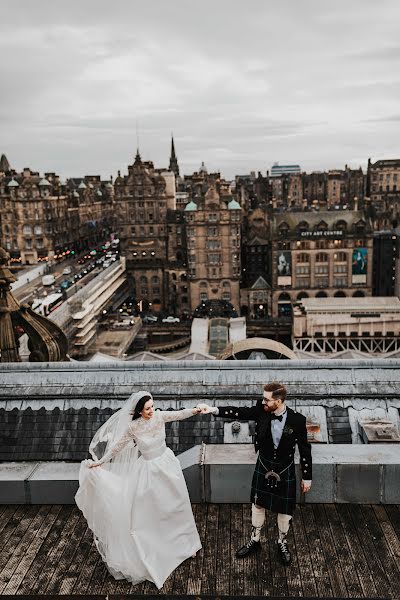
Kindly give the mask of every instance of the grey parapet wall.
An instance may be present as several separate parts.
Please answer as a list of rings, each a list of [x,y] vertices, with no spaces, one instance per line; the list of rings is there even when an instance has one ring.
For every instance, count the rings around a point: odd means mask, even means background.
[[[371,445],[317,445],[313,447],[313,483],[311,492],[305,495],[298,494],[298,503],[329,503],[392,504],[400,502],[400,465],[399,446],[395,444]],[[225,445],[207,445],[202,444],[182,453],[179,457],[192,502],[235,503],[249,502],[251,480],[256,458],[253,447],[249,444]],[[0,463],[0,504],[73,504],[78,484],[79,463],[48,462],[44,463]],[[297,477],[300,481],[299,465],[296,459]]]
[[[63,413],[72,409],[118,410],[132,391],[147,389],[153,393],[157,406],[162,409],[188,407],[204,401],[216,405],[232,404],[237,406],[250,405],[261,396],[263,384],[275,380],[286,383],[289,405],[300,412],[308,407],[341,407],[348,412],[355,442],[357,416],[380,411],[398,424],[400,403],[400,359],[370,359],[362,360],[202,361],[148,363],[116,362],[97,364],[72,362],[68,363],[0,363],[0,416],[15,411],[52,411],[56,408]],[[314,446],[314,481],[311,493],[298,500],[304,502],[399,502],[400,474],[400,445],[323,444]],[[217,446],[194,447],[180,455],[192,501],[245,502],[249,501],[249,489],[255,457],[251,444],[230,444]],[[71,503],[77,487],[79,464],[72,459],[45,462],[36,456],[13,464],[12,454],[0,466],[0,502]],[[19,445],[18,430],[8,432],[0,431],[9,447],[13,439]],[[47,444],[46,435],[39,431],[42,443]],[[201,417],[193,417],[194,426]]]
[[[323,402],[325,406],[337,405],[338,401],[351,402],[356,399],[375,400],[400,400],[400,359],[336,360],[233,361],[169,361],[153,363],[118,362],[102,363],[0,363],[0,406],[15,407],[28,406],[41,408],[48,399],[53,407],[66,408],[76,406],[96,407],[104,406],[116,408],[134,391],[145,389],[151,391],[157,400],[172,403],[176,401],[223,400],[228,399],[254,401],[262,392],[262,385],[273,380],[282,381],[287,386],[290,400],[297,403]]]

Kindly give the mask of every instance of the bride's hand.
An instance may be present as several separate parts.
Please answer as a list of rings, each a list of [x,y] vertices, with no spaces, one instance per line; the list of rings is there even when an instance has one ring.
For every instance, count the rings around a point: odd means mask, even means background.
[[[97,462],[95,462],[89,459],[87,462],[87,467],[90,468],[100,467],[101,465],[101,463]]]

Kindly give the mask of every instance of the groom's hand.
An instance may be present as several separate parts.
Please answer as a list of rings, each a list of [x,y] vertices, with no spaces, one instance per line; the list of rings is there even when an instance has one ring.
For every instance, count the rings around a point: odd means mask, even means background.
[[[306,493],[310,491],[311,487],[311,483],[305,482],[307,481],[302,480],[301,483],[301,491],[302,493]]]

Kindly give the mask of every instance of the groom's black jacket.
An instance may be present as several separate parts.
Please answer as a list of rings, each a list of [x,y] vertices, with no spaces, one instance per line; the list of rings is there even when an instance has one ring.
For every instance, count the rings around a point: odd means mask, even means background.
[[[277,448],[274,447],[271,431],[271,415],[265,412],[264,409],[257,405],[252,407],[237,407],[231,406],[219,407],[218,417],[246,421],[251,420],[256,422],[255,442],[255,450],[260,452],[261,456],[281,462],[284,465],[288,464],[293,460],[296,443],[298,447],[300,455],[300,462],[303,480],[312,480],[312,468],[311,445],[307,439],[306,418],[287,406],[287,416],[281,439]]]

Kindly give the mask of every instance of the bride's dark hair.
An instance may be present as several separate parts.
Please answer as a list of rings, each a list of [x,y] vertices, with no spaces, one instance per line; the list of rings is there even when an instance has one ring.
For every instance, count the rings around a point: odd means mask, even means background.
[[[135,409],[130,413],[132,416],[132,420],[135,420],[141,417],[142,415],[140,414],[144,407],[147,401],[153,399],[148,395],[143,395],[137,403]]]

